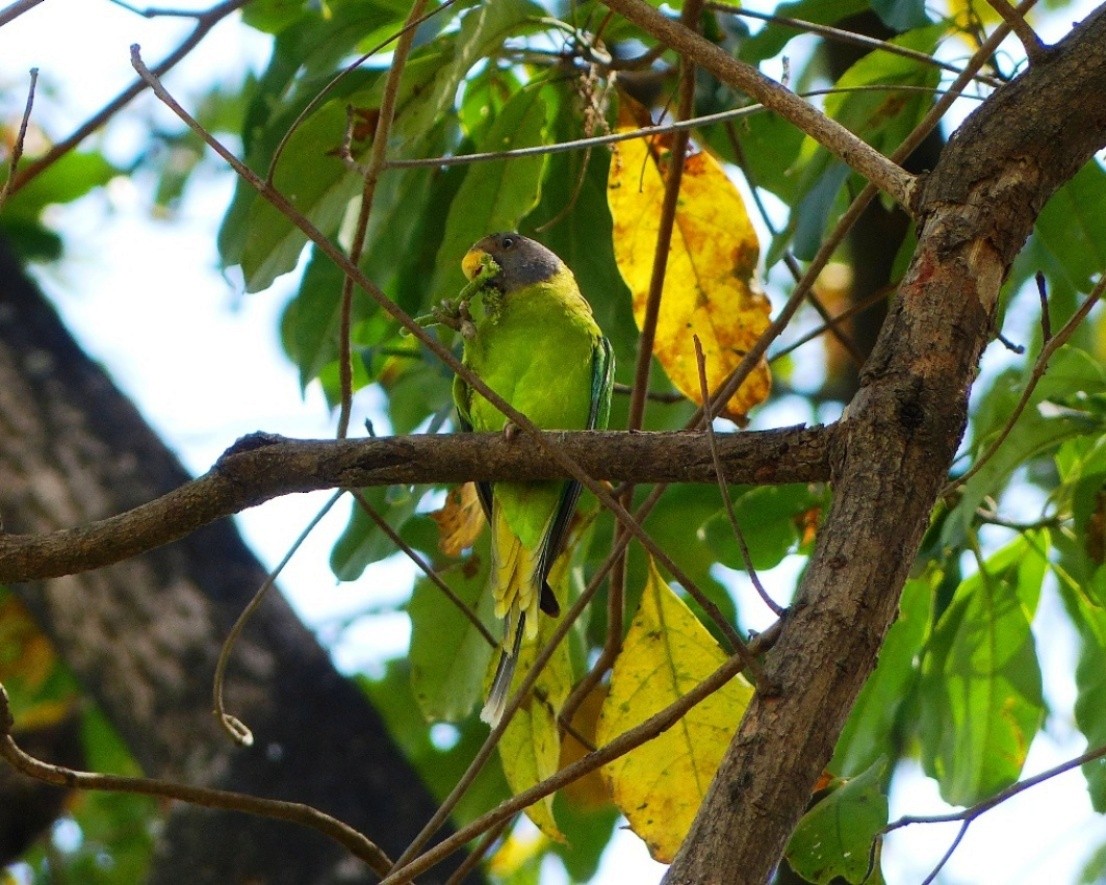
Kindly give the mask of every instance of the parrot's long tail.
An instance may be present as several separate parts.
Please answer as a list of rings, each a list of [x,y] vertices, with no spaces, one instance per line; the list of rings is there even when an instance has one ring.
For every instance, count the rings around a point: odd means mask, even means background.
[[[515,630],[513,647],[509,650],[502,648],[489,696],[480,714],[480,719],[494,728],[502,717],[507,700],[520,650],[525,625],[526,615],[521,613]]]

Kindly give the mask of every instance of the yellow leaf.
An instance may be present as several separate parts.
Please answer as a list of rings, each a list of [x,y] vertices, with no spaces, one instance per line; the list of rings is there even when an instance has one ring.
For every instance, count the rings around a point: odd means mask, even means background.
[[[596,741],[596,729],[601,709],[608,695],[607,686],[597,685],[584,699],[572,717],[572,731],[565,734],[561,747],[560,768],[564,768],[583,757],[591,748],[582,743],[575,734],[594,745]],[[596,770],[565,786],[561,791],[563,797],[580,808],[590,810],[608,807],[611,801],[610,791],[600,771]]]
[[[670,863],[687,833],[752,695],[753,687],[739,675],[692,709],[674,727],[603,768],[617,804],[635,833],[645,841],[654,860]],[[602,746],[677,700],[721,665],[727,657],[711,636],[650,563],[648,580],[640,605],[613,670],[609,696],[604,705],[596,734]]]
[[[488,864],[488,871],[498,880],[509,880],[514,876],[523,872],[524,868],[538,860],[549,844],[549,840],[543,834],[533,833],[522,836],[512,832],[491,857]]]
[[[439,549],[448,556],[458,556],[464,550],[473,546],[477,540],[485,524],[484,518],[475,484],[470,482],[451,489],[442,508],[429,514],[439,527]]]
[[[561,753],[557,718],[571,689],[572,669],[567,645],[563,641],[538,678],[529,697],[512,719],[501,739],[498,748],[505,776],[513,794],[517,794],[556,773]],[[521,648],[511,691],[515,693],[557,624],[554,619],[541,616],[538,633],[534,640],[525,640]],[[553,796],[549,795],[526,809],[526,813],[537,827],[549,838],[562,842],[564,838],[555,822],[553,814]],[[493,660],[488,681],[493,677],[497,656]]]
[[[701,405],[699,376],[692,339],[697,334],[705,352],[708,389],[715,392],[769,325],[770,304],[753,282],[760,248],[739,192],[714,157],[704,151],[686,157],[657,325],[654,354],[675,386],[687,397]],[[608,201],[614,224],[614,252],[620,272],[632,293],[634,315],[640,329],[643,324],[663,201],[668,155],[664,136],[653,136],[614,144],[608,183]],[[768,397],[771,377],[766,362],[761,360],[726,406],[724,414],[741,424],[748,410]]]

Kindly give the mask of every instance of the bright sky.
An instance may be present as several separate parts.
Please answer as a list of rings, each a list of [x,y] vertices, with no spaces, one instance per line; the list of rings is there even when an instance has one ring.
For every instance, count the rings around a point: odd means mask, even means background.
[[[38,274],[83,346],[106,367],[191,470],[202,473],[236,437],[260,429],[300,438],[332,436],[334,424],[317,389],[301,396],[296,373],[283,356],[277,338],[277,319],[293,285],[282,279],[270,292],[244,297],[218,272],[213,233],[229,200],[231,177],[205,178],[190,189],[178,216],[168,221],[151,220],[143,184],[121,180],[77,206],[58,211],[52,219],[64,234],[69,252],[63,264]],[[190,29],[180,19],[146,19],[103,0],[48,0],[0,31],[0,114],[13,121],[22,105],[28,67],[39,66],[42,78],[34,117],[54,138],[63,136],[132,78],[128,47],[137,41],[151,66]],[[1028,792],[975,823],[940,881],[971,883],[1073,882],[1090,849],[1106,838],[1105,822],[1091,812],[1081,777],[1075,772]],[[328,627],[362,611],[403,600],[409,588],[409,571],[402,563],[371,569],[359,582],[337,585],[327,565],[330,547],[349,510],[341,503],[297,555],[280,582],[305,620],[329,636]],[[1037,633],[1048,681],[1064,700],[1049,723],[1049,734],[1034,744],[1025,773],[1034,773],[1080,753],[1085,746],[1070,720],[1072,644],[1053,594],[1046,593]],[[167,87],[186,102],[212,81],[264,63],[268,46],[232,23],[218,27],[195,54],[166,79]],[[327,494],[283,498],[243,514],[238,522],[252,547],[268,564],[278,561]],[[951,843],[954,826],[915,826],[892,838],[883,855],[889,883],[919,883]],[[405,650],[408,633],[405,616],[396,616],[347,631],[335,655],[342,666],[354,670]],[[663,868],[650,862],[639,840],[628,833],[620,837],[599,881],[614,883],[658,881]],[[932,782],[916,773],[903,772],[893,798],[892,816],[945,812]],[[144,137],[144,126],[110,131],[105,147],[121,162]],[[135,106],[150,124],[175,125],[173,119],[148,96]],[[174,7],[200,9],[208,4],[181,0]],[[371,403],[359,403],[358,427]]]

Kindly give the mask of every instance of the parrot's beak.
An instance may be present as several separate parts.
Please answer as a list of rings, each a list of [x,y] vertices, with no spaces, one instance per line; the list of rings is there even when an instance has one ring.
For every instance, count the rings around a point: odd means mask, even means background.
[[[484,250],[477,248],[472,248],[466,254],[462,260],[461,266],[466,279],[473,280],[482,269],[482,265],[488,254]]]

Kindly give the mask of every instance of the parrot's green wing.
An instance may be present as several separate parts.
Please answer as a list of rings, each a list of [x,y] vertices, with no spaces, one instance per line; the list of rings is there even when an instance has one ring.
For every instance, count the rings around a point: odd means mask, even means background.
[[[565,541],[572,516],[581,492],[580,482],[572,481],[565,483],[551,524],[542,547],[539,570],[543,583],[540,607],[546,614],[555,615],[560,612],[555,595],[546,582],[549,572]],[[613,384],[614,359],[610,342],[604,337],[600,336],[593,351],[591,403],[586,429],[605,428],[608,422]],[[552,604],[552,612],[547,606],[548,602]]]
[[[459,375],[455,375],[453,382],[453,397],[457,413],[459,429],[463,432],[473,432],[474,428],[469,410],[471,401],[472,389]],[[492,505],[492,484],[487,482],[479,482],[475,484],[479,500],[486,519],[490,524]]]

